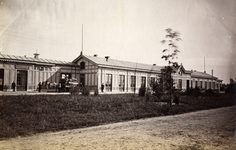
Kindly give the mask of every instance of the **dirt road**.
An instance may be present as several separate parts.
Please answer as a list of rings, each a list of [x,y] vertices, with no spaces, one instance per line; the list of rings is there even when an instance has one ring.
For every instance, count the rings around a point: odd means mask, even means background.
[[[111,124],[81,129],[71,130],[53,133],[47,133],[26,137],[19,137],[3,141],[0,141],[0,150],[25,149],[33,149],[31,150],[40,149],[73,149],[77,150],[86,149],[135,149],[177,149],[181,150],[186,149],[212,149],[217,150],[236,149],[236,141],[234,136],[235,130],[236,106],[228,107],[217,109],[201,111],[179,115],[163,117],[152,118],[134,121]]]

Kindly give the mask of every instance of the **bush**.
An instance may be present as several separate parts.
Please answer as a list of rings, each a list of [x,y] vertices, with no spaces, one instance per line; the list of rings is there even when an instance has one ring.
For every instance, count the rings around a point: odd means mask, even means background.
[[[94,96],[98,96],[98,89],[95,89],[94,92]]]
[[[213,90],[211,89],[207,89],[204,94],[206,95],[204,96],[214,96],[215,94]]]
[[[83,87],[82,88],[82,92],[81,90],[82,94],[82,95],[86,95],[86,96],[90,94],[90,92],[89,88]]]
[[[179,97],[176,93],[174,96],[174,101],[173,102],[178,105],[179,103]]]
[[[162,105],[160,109],[160,112],[164,114],[164,115],[168,114],[168,113],[170,109],[171,108],[167,105]]]
[[[197,87],[193,88],[195,89],[191,88],[186,90],[185,94],[189,96],[193,96],[197,97],[201,95],[201,90]]]
[[[139,90],[139,96],[145,97],[143,96],[145,96],[146,88],[144,87],[140,87]]]
[[[146,92],[145,99],[146,102],[149,102],[150,100],[151,94],[151,90],[148,88]]]

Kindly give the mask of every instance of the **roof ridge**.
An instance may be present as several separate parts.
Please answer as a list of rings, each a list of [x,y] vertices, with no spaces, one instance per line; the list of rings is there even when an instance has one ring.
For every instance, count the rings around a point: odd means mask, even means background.
[[[126,62],[136,64],[141,64],[146,65],[153,66],[153,65],[145,63],[135,62],[133,62],[125,60],[121,60],[110,58],[109,59],[117,61]],[[86,56],[93,57],[94,58],[98,58],[105,59],[105,56],[104,58],[102,57],[96,56],[96,57],[89,55],[83,55]],[[158,67],[164,67],[162,66],[155,66]]]
[[[36,59],[37,58],[31,57],[29,55],[29,57],[25,55],[26,56],[15,55],[3,54],[1,53],[2,56],[6,59],[21,60],[25,61],[23,58],[25,58],[29,60],[27,61],[39,62],[52,63],[56,63],[54,62],[50,62],[53,61],[59,62],[62,63],[60,62],[67,63],[71,63],[71,61],[67,61],[57,60],[48,59],[44,58],[40,58]],[[6,56],[10,58],[6,58],[3,56]],[[20,59],[16,58],[19,57],[22,59]]]

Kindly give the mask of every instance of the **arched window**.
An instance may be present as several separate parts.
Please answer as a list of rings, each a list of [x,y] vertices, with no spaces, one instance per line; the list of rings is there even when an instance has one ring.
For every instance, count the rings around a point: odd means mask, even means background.
[[[81,62],[80,65],[80,69],[85,69],[85,62]]]

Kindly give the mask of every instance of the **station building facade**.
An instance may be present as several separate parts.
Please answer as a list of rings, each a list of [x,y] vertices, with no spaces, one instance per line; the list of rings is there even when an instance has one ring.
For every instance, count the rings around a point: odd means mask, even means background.
[[[57,84],[62,79],[66,77],[76,79],[78,83],[79,83],[93,91],[97,90],[100,94],[102,83],[104,86],[104,92],[117,93],[128,93],[137,92],[141,86],[146,87],[151,87],[159,76],[163,67],[163,66],[152,65],[123,61],[111,59],[107,56],[103,58],[96,56],[98,55],[91,56],[83,55],[81,52],[81,55],[71,62],[55,60],[43,59],[39,58],[37,52],[34,57],[18,56],[0,54],[0,91],[7,89],[7,91],[11,91],[11,84],[13,80],[16,84],[16,91],[30,91],[37,90],[38,84],[40,82],[47,82],[53,84]],[[223,81],[216,77],[205,72],[193,71],[187,70],[181,65],[172,75],[174,79],[176,89],[185,89],[197,87],[201,89],[219,89]]]

